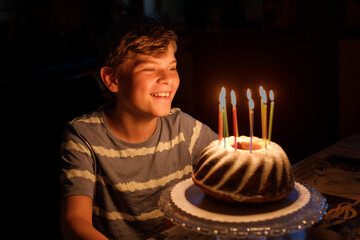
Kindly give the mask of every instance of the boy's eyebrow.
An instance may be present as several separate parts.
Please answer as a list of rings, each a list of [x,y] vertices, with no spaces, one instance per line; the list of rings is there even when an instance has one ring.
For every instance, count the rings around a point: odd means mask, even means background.
[[[139,65],[141,64],[145,64],[152,63],[157,64],[158,62],[153,60],[147,59],[145,60],[137,60],[137,64]],[[170,64],[172,64],[177,63],[177,59],[175,59],[171,61]]]

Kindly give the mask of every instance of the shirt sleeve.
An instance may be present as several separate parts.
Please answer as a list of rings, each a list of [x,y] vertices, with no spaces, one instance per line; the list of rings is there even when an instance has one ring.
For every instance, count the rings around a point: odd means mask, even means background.
[[[91,149],[90,144],[76,131],[74,127],[69,125],[65,128],[63,136],[63,140],[60,149],[60,166],[61,170],[60,179],[60,187],[61,197],[65,197],[73,195],[84,195],[93,198],[96,177],[95,170],[94,158]]]

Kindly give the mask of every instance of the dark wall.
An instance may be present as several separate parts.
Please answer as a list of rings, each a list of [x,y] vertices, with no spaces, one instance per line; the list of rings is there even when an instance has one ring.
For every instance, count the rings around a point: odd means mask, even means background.
[[[4,230],[9,232],[13,238],[25,238],[32,235],[37,239],[59,239],[59,154],[62,131],[66,123],[76,117],[94,110],[103,102],[97,81],[91,77],[80,77],[72,79],[66,79],[47,74],[42,75],[30,76],[15,83],[8,84],[6,89],[16,96],[9,102],[2,116],[2,169],[2,201],[5,206],[1,212],[6,220]]]

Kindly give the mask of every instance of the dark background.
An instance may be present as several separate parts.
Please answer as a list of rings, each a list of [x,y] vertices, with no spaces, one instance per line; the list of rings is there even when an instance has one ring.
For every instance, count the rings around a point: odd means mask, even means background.
[[[139,0],[135,1],[115,0],[110,1],[94,0],[0,0],[0,49],[1,163],[2,216],[5,222],[5,228],[16,239],[22,236],[32,236],[38,239],[58,239],[58,152],[61,132],[65,122],[81,114],[94,110],[103,102],[96,78],[95,40],[103,25],[123,14],[152,16],[175,30],[179,36],[177,59],[181,85],[173,104],[217,131],[217,112],[219,92],[223,85],[228,91],[228,113],[230,113],[230,89],[235,90],[238,100],[238,121],[240,134],[249,135],[246,89],[251,88],[255,104],[255,135],[261,136],[258,88],[261,84],[268,92],[271,88],[275,94],[275,113],[272,139],[283,147],[293,164],[345,137],[359,131],[360,108],[357,101],[360,91],[360,0],[207,0]],[[232,123],[229,116],[230,132]]]

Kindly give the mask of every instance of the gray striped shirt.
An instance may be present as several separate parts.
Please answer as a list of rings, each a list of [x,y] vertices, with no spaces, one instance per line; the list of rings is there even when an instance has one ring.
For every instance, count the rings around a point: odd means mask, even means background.
[[[155,133],[144,142],[135,144],[122,141],[111,133],[105,122],[103,109],[77,118],[69,123],[64,132],[64,136],[61,148],[62,165],[61,184],[61,191],[62,197],[74,195],[85,195],[93,198],[93,226],[110,239],[144,239],[160,230],[164,221],[164,217],[157,204],[161,192],[166,188],[178,182],[191,176],[192,167],[199,157],[204,147],[218,136],[208,127],[175,107],[168,116],[159,118]]]

